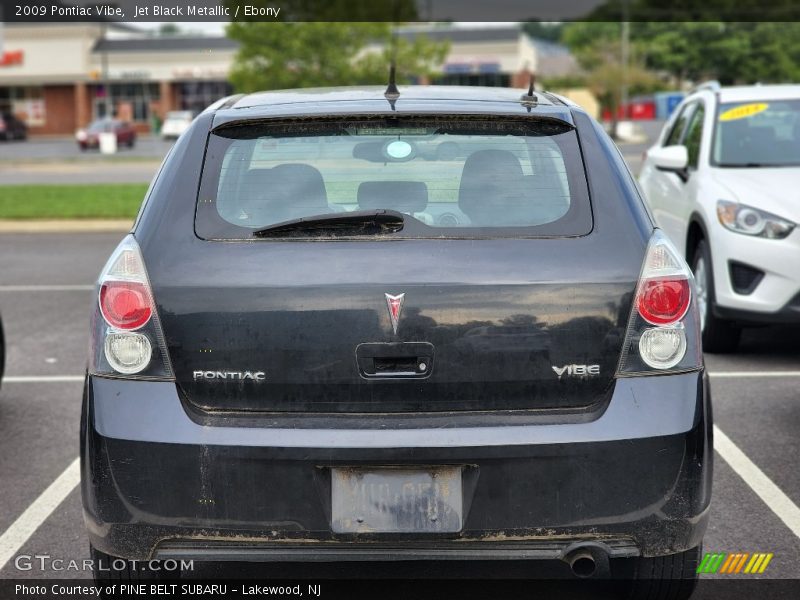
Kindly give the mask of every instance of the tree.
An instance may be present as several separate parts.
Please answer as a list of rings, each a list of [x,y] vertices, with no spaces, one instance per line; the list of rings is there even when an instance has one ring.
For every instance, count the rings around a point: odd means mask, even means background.
[[[573,22],[563,28],[561,41],[566,44],[584,69],[590,70],[598,66],[606,59],[605,53],[599,51],[601,47],[605,47],[617,42],[621,36],[621,25],[617,22]]]
[[[586,73],[571,73],[566,75],[550,76],[542,78],[537,78],[537,85],[541,85],[541,89],[550,90],[561,90],[571,88],[584,88],[588,85]]]
[[[631,95],[652,92],[663,88],[663,84],[656,75],[645,68],[643,58],[634,46],[631,53],[628,65],[622,65],[621,38],[621,24],[613,22],[574,22],[564,28],[562,39],[572,51],[580,65],[585,69],[587,85],[601,103],[611,114],[611,135],[616,138],[617,132],[618,110],[622,102],[622,92],[625,87]]]
[[[786,21],[800,21],[800,8],[796,0],[771,0],[767,3],[763,0],[675,0],[668,2],[661,0],[607,0],[594,8],[585,16],[585,20],[616,22],[624,20],[633,22],[696,23],[717,21],[726,22]]]
[[[158,31],[158,36],[167,36],[165,37],[180,35],[181,31],[180,27],[174,23],[164,23],[159,26]]]
[[[661,81],[652,73],[636,65],[632,65],[625,69],[619,61],[608,61],[597,65],[587,76],[587,83],[590,90],[611,113],[611,136],[616,139],[617,133],[618,112],[622,102],[622,90],[626,85],[630,95],[650,93],[663,88]]]
[[[750,46],[752,51],[744,65],[747,72],[740,73],[740,77],[746,78],[747,82],[778,83],[800,81],[800,22],[756,22],[751,35],[751,41]]]
[[[633,21],[630,25],[632,47],[642,65],[671,79],[674,86],[680,88],[687,82],[697,82],[708,79],[717,79],[724,85],[739,84],[796,81],[800,76],[800,22],[728,22],[699,20],[695,21],[652,22]],[[572,42],[580,48],[586,48],[587,37],[613,39],[612,29],[620,26],[616,23],[582,23],[579,29],[580,36],[570,33]]]
[[[231,71],[230,80],[238,92],[249,92],[262,89],[280,89],[340,85],[384,84],[388,81],[389,65],[393,49],[396,53],[398,83],[408,82],[412,77],[428,77],[443,60],[449,46],[445,43],[435,43],[419,35],[412,42],[402,38],[392,41],[392,24],[385,22],[355,23],[329,22],[234,22],[228,26],[227,35],[241,44]]]
[[[530,21],[522,24],[523,31],[532,38],[553,42],[559,42],[561,38],[562,32],[564,27],[564,23],[558,22],[550,22]]]

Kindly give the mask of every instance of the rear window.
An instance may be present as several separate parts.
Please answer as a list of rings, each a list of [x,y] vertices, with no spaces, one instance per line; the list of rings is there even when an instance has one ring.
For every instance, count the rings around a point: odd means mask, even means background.
[[[257,237],[260,229],[311,217],[357,212],[387,210],[402,213],[403,227],[385,237],[480,237],[513,236],[537,237],[585,235],[591,231],[592,223],[587,184],[576,133],[570,125],[553,119],[474,119],[460,118],[378,118],[341,121],[321,120],[235,125],[216,129],[209,137],[196,214],[196,233],[205,239],[249,239]],[[300,228],[289,237],[302,238],[309,234]],[[342,232],[331,232],[330,237],[342,237]]]

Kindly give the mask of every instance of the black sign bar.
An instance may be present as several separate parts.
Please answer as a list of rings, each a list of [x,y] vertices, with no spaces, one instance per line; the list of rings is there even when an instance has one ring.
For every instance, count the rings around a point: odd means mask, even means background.
[[[350,21],[407,22],[435,21],[439,22],[578,21],[800,21],[800,3],[794,0],[686,0],[671,2],[660,0],[329,0],[166,0],[154,2],[145,0],[0,0],[0,22],[13,23],[78,22],[178,22],[289,21],[322,22]]]

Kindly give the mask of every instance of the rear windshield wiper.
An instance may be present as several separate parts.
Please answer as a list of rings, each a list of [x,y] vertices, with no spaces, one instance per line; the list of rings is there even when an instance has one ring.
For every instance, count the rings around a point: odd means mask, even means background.
[[[267,226],[253,232],[253,237],[285,237],[343,235],[371,235],[393,233],[402,230],[404,223],[404,215],[396,211],[384,209],[359,211],[339,213],[329,213],[304,217],[282,222]]]

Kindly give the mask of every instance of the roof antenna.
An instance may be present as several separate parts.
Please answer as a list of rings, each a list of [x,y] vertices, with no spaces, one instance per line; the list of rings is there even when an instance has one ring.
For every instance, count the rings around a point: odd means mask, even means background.
[[[527,106],[528,112],[530,112],[532,106],[538,105],[538,97],[534,94],[535,75],[532,73],[530,73],[529,86],[528,90],[526,94],[522,95],[520,99],[523,105]]]
[[[397,34],[397,26],[396,22],[391,37],[391,58],[390,65],[389,82],[384,94],[385,97],[389,102],[393,111],[395,110],[395,104],[400,95],[399,89],[397,88],[396,79],[397,43],[398,45]]]
[[[391,102],[395,101],[399,98],[400,94],[399,90],[396,84],[396,67],[395,63],[393,59],[390,65],[390,69],[389,82],[387,87],[383,95]]]

